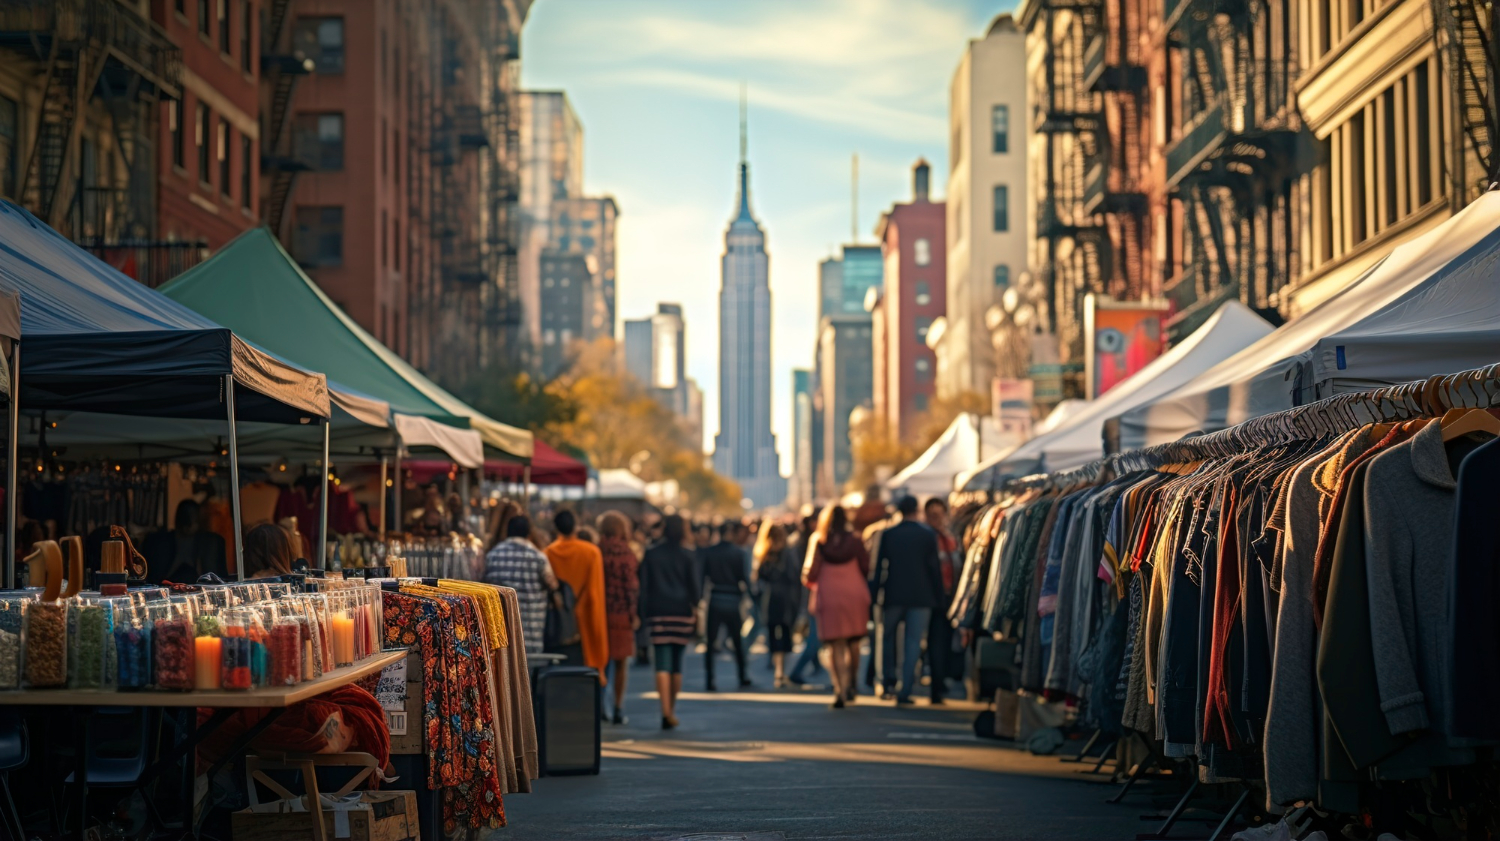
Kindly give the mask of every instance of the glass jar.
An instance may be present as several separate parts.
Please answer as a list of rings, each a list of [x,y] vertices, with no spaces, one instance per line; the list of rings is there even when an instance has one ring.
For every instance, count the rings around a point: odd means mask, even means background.
[[[33,600],[30,596],[17,594],[0,597],[0,690],[18,689],[20,685],[21,669],[21,640],[25,609]]]
[[[303,659],[304,641],[307,625],[306,619],[290,602],[274,604],[270,613],[269,646],[269,675],[268,684],[272,686],[293,686],[303,681]]]
[[[117,606],[113,612],[113,632],[115,656],[116,686],[123,691],[141,690],[150,687],[152,680],[151,632],[148,607],[126,598],[125,604]]]
[[[353,608],[354,602],[353,593],[338,593],[330,597],[331,604],[329,624],[332,640],[333,663],[337,666],[351,666],[355,661],[356,620]]]
[[[211,690],[220,688],[223,648],[223,626],[221,614],[225,611],[203,608],[194,615],[194,675],[193,688],[199,690]]]
[[[22,683],[26,688],[53,688],[65,686],[68,678],[67,661],[68,649],[67,618],[67,605],[61,601],[37,601],[27,607],[23,616],[22,647]]]
[[[189,598],[172,597],[167,600],[150,603],[147,607],[152,630],[151,647],[154,670],[154,685],[159,689],[180,691],[194,689],[194,642],[193,603]]]
[[[225,610],[220,614],[218,623],[219,637],[219,663],[220,669],[218,686],[226,690],[242,691],[251,689],[253,684],[251,642],[251,615],[247,609],[238,607]],[[205,650],[205,640],[213,637],[198,636],[195,640],[195,648],[201,658]],[[199,663],[199,688],[205,688],[202,683],[204,663]]]
[[[113,599],[77,599],[67,601],[69,650],[68,661],[68,687],[76,689],[97,689],[113,684],[112,665],[114,644],[112,625]]]

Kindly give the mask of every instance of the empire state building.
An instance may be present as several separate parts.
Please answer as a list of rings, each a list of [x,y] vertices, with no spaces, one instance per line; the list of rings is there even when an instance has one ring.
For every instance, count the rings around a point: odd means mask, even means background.
[[[721,266],[719,406],[720,429],[715,439],[714,468],[720,474],[734,480],[757,509],[782,503],[786,497],[786,481],[780,474],[775,438],[771,430],[771,311],[765,236],[750,207],[746,137],[745,105],[742,97],[741,105],[738,210],[727,229]]]

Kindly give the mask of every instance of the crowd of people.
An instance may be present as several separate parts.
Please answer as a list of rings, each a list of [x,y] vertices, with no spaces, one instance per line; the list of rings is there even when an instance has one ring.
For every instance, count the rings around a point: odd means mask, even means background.
[[[706,692],[719,690],[719,655],[732,654],[737,688],[752,688],[749,660],[753,647],[763,642],[775,689],[803,687],[826,668],[836,710],[857,702],[862,681],[876,697],[907,706],[925,679],[932,704],[940,704],[963,672],[962,645],[947,617],[961,559],[943,498],[900,497],[889,506],[872,487],[859,507],[805,508],[797,518],[689,520],[677,513],[636,522],[614,510],[586,523],[571,509],[558,510],[546,523],[535,522],[512,502],[501,503],[491,524],[492,546],[486,556],[485,581],[517,589],[527,653],[561,655],[568,664],[596,668],[613,701],[604,718],[622,725],[630,662],[654,667],[663,730],[677,727],[677,699],[683,689],[682,666],[690,648],[702,647]],[[865,639],[871,639],[871,657],[863,658]]]

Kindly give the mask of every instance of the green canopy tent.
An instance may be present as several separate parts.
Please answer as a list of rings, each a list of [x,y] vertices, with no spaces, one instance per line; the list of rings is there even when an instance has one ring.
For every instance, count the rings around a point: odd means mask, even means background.
[[[531,433],[488,418],[435,384],[357,324],[304,273],[268,229],[262,227],[245,232],[202,263],[160,288],[162,293],[208,317],[217,320],[261,346],[291,360],[316,360],[320,370],[352,389],[388,402],[394,415],[433,421],[454,428],[476,430],[486,447],[505,457],[529,461],[534,447]],[[398,423],[406,446],[414,443],[405,436],[421,432],[410,420]],[[430,446],[444,449],[447,442],[430,442]]]

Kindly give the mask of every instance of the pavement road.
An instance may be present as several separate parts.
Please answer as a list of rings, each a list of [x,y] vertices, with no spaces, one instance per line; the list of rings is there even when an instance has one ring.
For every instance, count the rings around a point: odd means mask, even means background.
[[[1102,801],[1115,790],[1079,775],[1079,766],[974,737],[971,724],[980,707],[963,703],[898,709],[864,694],[853,708],[830,711],[828,690],[772,690],[764,655],[754,656],[751,672],[758,689],[703,693],[702,656],[690,653],[677,730],[663,732],[649,668],[631,668],[626,726],[603,725],[603,770],[599,776],[542,778],[531,793],[506,797],[509,826],[492,835],[493,841],[557,841],[564,839],[689,839],[696,841],[774,841],[780,839],[1127,839],[1143,829],[1140,804],[1108,805]],[[721,687],[732,684],[733,667],[725,656],[718,668]]]

